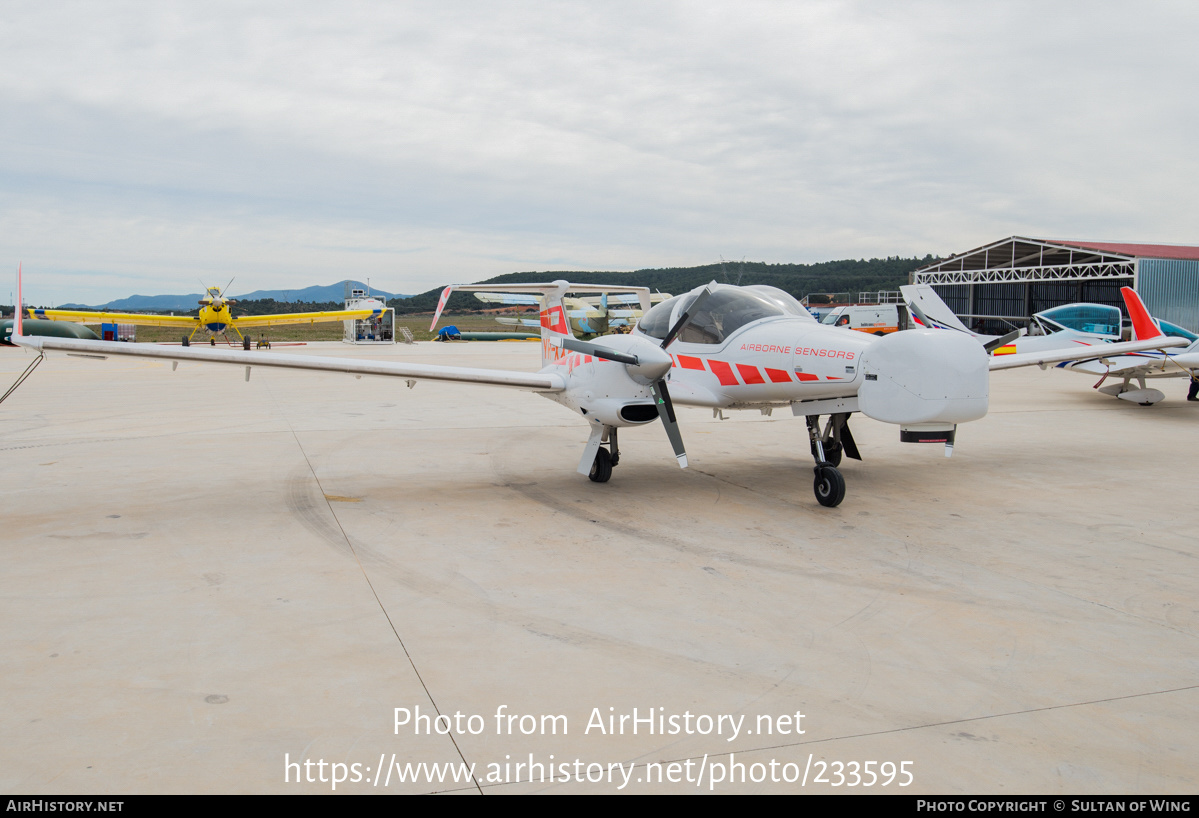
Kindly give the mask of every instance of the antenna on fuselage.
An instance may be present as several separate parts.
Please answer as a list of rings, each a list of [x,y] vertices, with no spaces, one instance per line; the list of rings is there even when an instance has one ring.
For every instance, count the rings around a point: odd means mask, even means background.
[[[729,279],[729,277],[726,266],[726,261],[721,254],[720,259],[721,259],[720,263],[726,284],[733,284]],[[745,256],[744,255],[739,264],[739,271],[736,286],[740,286],[743,277]]]

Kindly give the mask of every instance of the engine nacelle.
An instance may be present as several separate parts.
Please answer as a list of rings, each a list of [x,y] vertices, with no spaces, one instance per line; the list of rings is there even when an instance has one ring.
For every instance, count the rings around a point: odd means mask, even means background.
[[[640,425],[659,420],[657,408],[651,397],[639,400],[632,398],[600,398],[584,399],[579,403],[578,411],[590,420],[596,420],[608,426],[621,427]]]
[[[911,330],[889,334],[873,343],[864,351],[859,368],[865,377],[858,394],[859,408],[866,415],[877,420],[907,426],[930,424],[953,424],[979,419],[987,413],[989,388],[989,359],[981,344],[973,338],[962,333],[942,330]]]

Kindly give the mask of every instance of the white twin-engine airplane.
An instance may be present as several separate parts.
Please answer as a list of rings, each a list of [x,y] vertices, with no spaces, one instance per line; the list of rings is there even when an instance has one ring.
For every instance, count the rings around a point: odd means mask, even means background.
[[[55,351],[90,357],[120,356],[232,364],[245,367],[247,380],[254,365],[396,377],[410,383],[422,379],[502,386],[536,392],[580,414],[592,426],[578,470],[596,482],[606,482],[619,459],[618,429],[662,421],[681,468],[688,464],[674,409],[674,403],[718,409],[787,409],[805,418],[814,461],[814,492],[821,505],[838,506],[845,494],[844,479],[836,467],[843,455],[861,459],[847,422],[853,412],[900,426],[902,442],[944,442],[950,455],[957,424],[985,416],[988,405],[989,357],[980,342],[963,333],[916,329],[879,337],[819,324],[791,295],[770,286],[743,287],[713,283],[650,307],[648,288],[556,283],[508,286],[509,290],[541,294],[542,369],[535,374],[444,366],[289,355],[266,351],[240,351],[23,336],[18,318],[12,342],[39,352]],[[566,292],[597,293],[636,292],[645,313],[632,334],[603,337],[603,344],[579,340],[570,333],[563,302]],[[1123,351],[1165,348],[1183,340],[1154,340],[1125,344]],[[1058,359],[1049,354],[1026,356],[1025,366],[1079,358],[1074,348]],[[497,289],[491,287],[447,287],[442,296],[438,316],[452,289]]]

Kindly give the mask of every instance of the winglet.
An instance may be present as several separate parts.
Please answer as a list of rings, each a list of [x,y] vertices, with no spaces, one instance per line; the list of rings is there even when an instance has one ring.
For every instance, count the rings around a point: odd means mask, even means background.
[[[1165,335],[1153,320],[1138,294],[1132,288],[1124,287],[1120,289],[1132,322],[1133,332],[1133,340],[1147,340]]]
[[[430,332],[434,331],[435,327],[453,289],[453,285],[446,287],[441,294],[437,308],[430,327]]]

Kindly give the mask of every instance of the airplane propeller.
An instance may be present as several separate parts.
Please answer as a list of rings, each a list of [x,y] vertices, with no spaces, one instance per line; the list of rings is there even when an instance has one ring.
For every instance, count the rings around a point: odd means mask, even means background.
[[[1024,334],[1024,329],[1018,329],[984,344],[984,350],[990,355],[994,350],[1012,343]]]
[[[648,385],[654,398],[656,408],[680,467],[687,467],[687,457],[666,380],[674,361],[665,350],[679,335],[697,313],[704,302],[711,294],[710,286],[705,288],[691,302],[658,346],[647,340],[640,338],[631,339],[636,353],[618,351],[596,343],[583,341],[570,337],[564,337],[557,340],[560,346],[566,349],[599,358],[625,364],[633,378],[639,382]]]
[[[234,276],[223,288],[219,289],[216,295],[200,299],[197,303],[202,306],[210,306],[219,311],[224,305],[234,305],[238,303],[237,300],[228,298],[223,295],[228,289],[236,277]],[[210,289],[205,285],[205,293]]]
[[[670,367],[650,386],[655,396],[658,412],[680,466],[685,468],[687,464],[686,454],[665,377]],[[711,294],[710,286],[703,289],[687,307],[663,340],[660,348],[663,352],[679,335],[697,313],[704,302]]]

